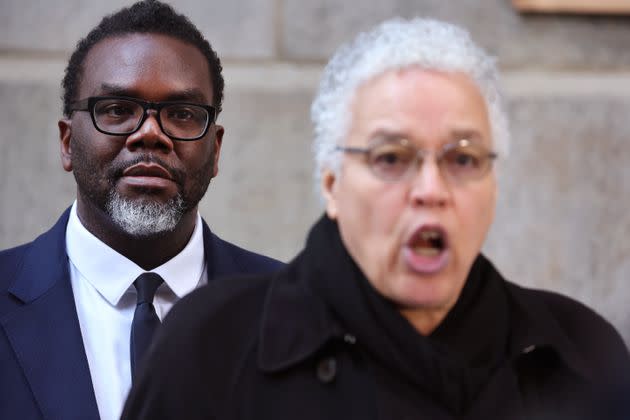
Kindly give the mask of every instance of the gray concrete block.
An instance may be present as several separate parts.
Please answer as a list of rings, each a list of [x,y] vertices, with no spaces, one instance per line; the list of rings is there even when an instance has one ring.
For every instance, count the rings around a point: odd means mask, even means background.
[[[61,166],[57,125],[60,112],[59,88],[55,84],[45,83],[8,84],[0,82],[0,170],[0,249],[29,241],[52,225],[63,209],[71,203],[75,193],[74,180],[71,174],[64,172]]]
[[[585,302],[613,322],[630,343],[630,312],[627,308],[630,292],[627,282],[630,271],[630,220],[627,210],[630,206],[630,150],[627,146],[630,130],[627,120],[630,110],[630,99],[597,97],[583,98],[550,97],[533,99],[521,98],[511,103],[514,138],[511,153],[500,174],[502,184],[497,215],[486,249],[491,258],[508,278],[520,284],[559,291]]]
[[[314,167],[310,151],[310,124],[308,118],[308,109],[312,95],[311,91],[275,92],[228,89],[223,113],[218,122],[226,127],[218,176],[212,184],[201,206],[201,211],[211,222],[211,227],[224,237],[241,245],[286,261],[293,257],[303,244],[307,229],[319,214],[318,197],[313,186],[312,175]]]
[[[353,38],[357,33],[368,29],[380,21],[396,16],[408,17],[421,16],[437,18],[461,25],[470,30],[475,40],[499,58],[501,65],[511,68],[520,66],[528,68],[550,67],[557,68],[598,69],[605,68],[618,69],[627,68],[630,64],[630,51],[627,47],[630,31],[627,18],[556,15],[521,15],[512,8],[511,2],[504,0],[485,0],[450,2],[441,0],[394,0],[385,2],[377,0],[365,0],[351,5],[342,0],[319,0],[315,2],[305,2],[301,0],[287,0],[285,4],[281,51],[286,58],[305,60],[326,60],[340,44]]]
[[[102,17],[135,2],[130,0],[114,0],[109,2],[69,0],[36,1],[26,2],[19,0],[3,0],[0,16],[0,49],[34,51],[71,52],[78,40],[99,22]],[[206,2],[195,0],[176,0],[170,2],[178,11],[187,15],[198,27],[217,51],[222,58],[269,58],[274,52],[275,23],[274,21],[275,11],[273,0],[237,0],[226,2]]]

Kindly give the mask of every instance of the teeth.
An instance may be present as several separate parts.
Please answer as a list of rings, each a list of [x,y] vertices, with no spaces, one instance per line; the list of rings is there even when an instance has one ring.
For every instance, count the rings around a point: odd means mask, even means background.
[[[438,256],[441,251],[440,249],[432,247],[418,246],[414,246],[413,251],[414,253],[419,255],[432,257],[433,256]]]
[[[429,241],[427,240],[439,239],[441,236],[440,232],[433,230],[427,230],[422,232],[421,233],[421,239]]]
[[[428,229],[420,232],[417,243],[412,246],[413,252],[418,255],[432,257],[439,255],[443,250],[443,236],[441,231],[436,229]]]

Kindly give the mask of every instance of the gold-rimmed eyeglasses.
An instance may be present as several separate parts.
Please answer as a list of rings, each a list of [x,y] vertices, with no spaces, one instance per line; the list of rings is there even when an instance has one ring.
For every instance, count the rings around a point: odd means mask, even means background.
[[[352,154],[361,154],[365,156],[368,167],[375,176],[383,181],[394,182],[406,179],[418,169],[430,153],[435,155],[436,162],[442,173],[454,181],[462,182],[479,179],[488,173],[497,154],[478,143],[465,139],[444,145],[439,151],[433,152],[417,148],[408,140],[404,138],[392,140],[377,140],[365,148],[337,146],[336,150]]]

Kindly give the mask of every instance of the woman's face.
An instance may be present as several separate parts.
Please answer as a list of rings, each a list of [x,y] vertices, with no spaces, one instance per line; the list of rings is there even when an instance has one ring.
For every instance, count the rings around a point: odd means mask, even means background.
[[[497,186],[493,169],[478,179],[456,180],[448,176],[447,164],[436,164],[436,155],[446,145],[465,139],[487,150],[492,151],[491,131],[485,102],[473,81],[463,74],[429,71],[413,67],[402,70],[389,71],[368,81],[358,89],[353,104],[349,131],[343,146],[364,148],[376,142],[404,139],[417,148],[429,152],[422,164],[401,181],[386,181],[377,177],[367,164],[367,159],[363,154],[345,153],[339,175],[325,171],[322,182],[323,191],[327,204],[327,214],[338,222],[343,241],[349,252],[373,286],[383,295],[398,305],[404,316],[413,317],[423,314],[434,320],[432,331],[454,305],[462,289],[473,261],[479,253],[494,216]]]

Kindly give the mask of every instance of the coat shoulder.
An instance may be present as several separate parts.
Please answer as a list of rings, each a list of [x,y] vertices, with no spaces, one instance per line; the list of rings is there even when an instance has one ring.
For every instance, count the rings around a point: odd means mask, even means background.
[[[518,293],[533,299],[537,299],[541,301],[552,314],[570,337],[580,341],[585,337],[599,336],[603,338],[608,337],[612,340],[621,341],[621,337],[611,323],[595,311],[586,305],[570,297],[556,292],[543,290],[525,288],[513,285],[511,285],[513,289],[518,289]]]
[[[136,419],[140,418],[163,419],[181,418],[194,419],[218,418],[223,408],[222,403],[228,399],[233,382],[237,378],[245,360],[251,360],[256,351],[259,330],[266,295],[274,276],[262,274],[220,279],[194,291],[182,298],[173,308],[164,321],[152,346],[147,362],[152,367],[143,371],[130,393],[122,419]],[[186,383],[186,392],[182,393],[179,388]]]
[[[248,350],[257,341],[265,300],[274,275],[262,274],[260,275],[244,275],[219,279],[197,289],[185,296],[174,306],[165,319],[157,340],[163,339],[164,343],[162,348],[164,356],[179,359],[178,364],[186,364],[196,359],[209,369],[228,369],[231,365],[236,364],[240,354]],[[194,349],[186,349],[184,353],[178,344],[183,342],[188,343],[194,342],[200,345]],[[212,357],[206,358],[202,354],[212,354],[212,349],[221,348],[221,358]],[[189,350],[191,354],[187,356],[183,354]]]
[[[213,323],[218,321],[217,327],[222,328],[226,325],[220,321],[227,318],[234,322],[241,320],[246,321],[251,320],[251,316],[262,310],[265,296],[273,278],[273,274],[243,274],[237,276],[218,279],[190,293],[182,298],[168,315],[164,323],[164,328],[170,328],[171,323],[176,324],[184,324],[196,328],[211,328]]]
[[[620,334],[610,322],[588,306],[574,299],[556,292],[525,288],[509,283],[512,294],[521,299],[531,310],[540,304],[551,318],[550,322],[559,327],[564,335],[568,338],[573,347],[589,364],[592,368],[606,370],[624,369],[630,378],[630,353]]]

